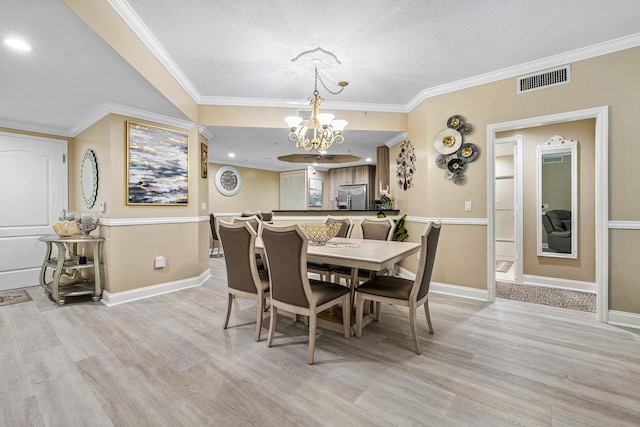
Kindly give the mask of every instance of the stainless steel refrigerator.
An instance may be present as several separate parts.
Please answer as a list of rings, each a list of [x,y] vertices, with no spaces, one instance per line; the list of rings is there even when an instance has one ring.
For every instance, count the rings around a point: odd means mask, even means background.
[[[368,203],[367,188],[367,184],[356,184],[352,185],[340,185],[338,189],[338,209],[355,210],[366,210],[369,208]]]

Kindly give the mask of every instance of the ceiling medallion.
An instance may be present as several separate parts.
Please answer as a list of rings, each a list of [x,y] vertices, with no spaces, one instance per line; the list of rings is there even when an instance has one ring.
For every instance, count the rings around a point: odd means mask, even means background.
[[[326,61],[322,58],[327,57],[331,58],[338,64],[340,64],[335,55],[320,48],[310,51],[305,51],[292,60],[292,62],[309,60],[314,65],[315,77],[313,96],[308,98],[309,103],[312,107],[311,115],[307,121],[297,116],[291,116],[284,118],[290,129],[288,140],[296,143],[296,148],[302,148],[306,151],[316,150],[317,151],[327,151],[333,143],[341,144],[345,141],[342,132],[348,123],[347,121],[335,119],[334,114],[324,113],[320,113],[320,104],[325,100],[319,96],[318,85],[319,80],[325,90],[334,95],[341,93],[348,84],[348,82],[342,81],[338,83],[339,89],[335,92],[329,89],[318,72],[317,64]],[[312,131],[312,136],[306,136]]]

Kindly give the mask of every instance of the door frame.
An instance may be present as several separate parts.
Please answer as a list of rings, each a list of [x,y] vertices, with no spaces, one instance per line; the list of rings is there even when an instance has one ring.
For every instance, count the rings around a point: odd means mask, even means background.
[[[608,291],[609,287],[608,280],[609,260],[608,211],[609,200],[608,191],[609,178],[608,167],[608,106],[601,106],[592,108],[493,124],[487,125],[487,204],[488,216],[487,239],[487,285],[489,302],[494,302],[496,293],[495,274],[495,173],[494,157],[495,145],[497,139],[496,134],[500,132],[589,119],[595,119],[595,267],[596,272],[595,276],[597,293],[596,298],[596,317],[598,321],[608,323],[609,311]]]
[[[523,196],[523,137],[518,135],[508,137],[495,139],[494,144],[494,155],[493,159],[494,165],[494,175],[493,186],[495,183],[495,145],[511,143],[514,148],[513,152],[514,158],[513,162],[514,170],[513,176],[514,182],[514,271],[514,281],[519,283],[523,282],[523,265],[522,261],[523,247],[523,205],[524,201]],[[495,197],[492,202],[495,216]],[[495,247],[495,234],[494,236],[494,249]],[[495,261],[494,263],[494,271],[495,269]],[[495,186],[494,187],[494,195],[495,193]]]

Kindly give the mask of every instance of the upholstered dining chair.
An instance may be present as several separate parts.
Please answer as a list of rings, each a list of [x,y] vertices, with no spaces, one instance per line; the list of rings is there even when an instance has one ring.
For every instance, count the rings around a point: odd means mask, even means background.
[[[392,218],[388,217],[380,218],[374,218],[364,217],[361,224],[363,239],[380,240],[384,240],[388,241],[392,240],[395,226],[395,223]]]
[[[262,222],[260,218],[256,215],[249,215],[251,216],[232,217],[231,222],[234,223],[240,223],[247,222],[257,234],[260,237],[262,228]],[[259,254],[255,254],[258,270],[266,270],[266,265],[261,255]]]
[[[212,238],[212,245],[210,255],[210,257],[220,257],[221,253],[221,246],[216,227],[216,221],[214,213],[210,213],[209,218],[211,232]],[[216,249],[217,247],[217,254],[214,255]]]
[[[273,341],[279,308],[294,314],[308,316],[309,338],[308,363],[313,364],[315,347],[317,314],[342,302],[344,336],[348,338],[351,333],[350,321],[351,323],[350,293],[349,289],[343,286],[329,282],[309,279],[307,273],[307,254],[308,240],[306,236],[297,225],[284,226],[275,226],[264,223],[262,237],[268,266],[271,294],[271,314],[267,346],[271,346]]]
[[[232,217],[231,223],[245,222],[249,223],[249,224],[253,229],[259,236],[261,229],[260,228],[262,223],[261,218],[256,215],[250,215],[248,216]]]
[[[394,233],[395,223],[392,218],[388,217],[380,218],[373,218],[365,217],[362,221],[361,226],[363,239],[391,241]],[[332,271],[336,278],[337,283],[343,278],[349,287],[350,285],[352,273],[350,268],[338,267]],[[361,269],[358,272],[358,281],[362,281],[367,280],[375,275],[375,272],[367,270]],[[385,268],[385,270],[376,274],[385,274],[389,272]]]
[[[393,276],[376,276],[356,288],[356,336],[361,338],[364,306],[365,299],[375,302],[376,321],[380,315],[380,303],[387,303],[409,307],[409,321],[416,353],[421,354],[417,330],[416,311],[420,306],[424,306],[429,332],[433,335],[433,329],[430,317],[428,302],[429,290],[431,278],[441,226],[438,222],[430,222],[424,229],[421,236],[421,247],[420,258],[415,281]]]
[[[347,238],[351,237],[353,226],[353,220],[349,217],[337,217],[328,215],[323,222],[326,224],[339,223],[341,227],[335,237]],[[308,273],[315,273],[319,275],[321,280],[330,281],[336,268],[335,266],[327,264],[308,262]]]
[[[241,213],[241,217],[248,217],[257,216],[259,220],[263,221],[263,216],[261,211],[256,211],[252,212],[247,210]]]
[[[223,328],[227,330],[234,296],[254,299],[256,303],[256,325],[255,340],[260,341],[262,318],[265,310],[266,300],[269,296],[269,283],[266,271],[258,271],[255,256],[255,242],[257,234],[247,222],[231,223],[219,221],[219,235],[224,249],[227,274],[228,290],[228,301],[225,321]]]
[[[354,225],[352,219],[349,217],[339,217],[328,215],[324,222],[326,224],[337,223],[341,224],[341,228],[336,235],[336,237],[346,238],[350,238]]]

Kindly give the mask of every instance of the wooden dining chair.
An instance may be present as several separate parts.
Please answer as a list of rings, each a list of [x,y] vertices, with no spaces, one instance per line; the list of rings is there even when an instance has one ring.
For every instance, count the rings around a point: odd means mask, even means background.
[[[260,218],[256,215],[248,215],[250,216],[232,217],[231,222],[234,223],[240,223],[247,222],[257,234],[257,236],[260,236],[262,231],[262,222]],[[258,270],[262,271],[266,269],[266,264],[263,258],[260,254],[255,254],[257,265]]]
[[[392,218],[388,217],[380,218],[373,218],[365,217],[362,221],[361,226],[363,239],[382,240],[391,241],[394,233],[395,223]]]
[[[354,223],[350,217],[343,217],[327,216],[323,222],[326,224],[338,223],[341,227],[335,237],[346,238],[352,237],[351,235]],[[308,272],[318,274],[321,280],[330,281],[337,267],[332,265],[312,262],[308,262]]]
[[[336,237],[345,238],[350,238],[351,236],[354,225],[351,217],[340,217],[332,216],[328,215],[324,222],[326,224],[338,223],[341,224],[341,228],[336,235]]]
[[[380,218],[373,218],[365,217],[362,221],[361,226],[363,239],[391,241],[394,233],[395,223],[392,218],[388,217]],[[351,286],[352,272],[350,268],[338,267],[332,271],[338,283],[343,278],[348,286]],[[386,269],[377,273],[369,270],[361,269],[358,272],[358,282],[367,280],[377,274],[387,274],[388,270]]]
[[[391,276],[376,276],[356,288],[356,336],[361,338],[362,330],[362,324],[365,299],[375,302],[376,321],[380,315],[380,303],[387,303],[409,307],[409,321],[416,353],[421,354],[417,330],[416,310],[422,305],[424,309],[430,334],[434,334],[430,316],[428,302],[429,290],[431,278],[441,226],[438,222],[431,222],[425,228],[421,236],[421,246],[420,259],[415,279],[414,281],[403,278]]]
[[[221,246],[216,227],[216,221],[214,213],[210,213],[209,217],[210,227],[212,239],[212,244],[210,252],[210,257],[220,257],[221,253]],[[217,248],[217,254],[214,254],[216,250]]]
[[[253,212],[247,210],[241,213],[241,217],[249,217],[256,216],[261,221],[263,220],[263,216],[261,211],[260,210]]]
[[[297,225],[283,226],[279,227],[264,223],[262,237],[268,266],[271,294],[271,314],[267,346],[271,346],[273,341],[279,309],[295,314],[308,316],[309,338],[308,363],[312,365],[314,357],[317,319],[317,314],[342,302],[344,336],[348,338],[351,333],[350,324],[351,320],[350,293],[349,289],[343,286],[329,282],[309,279],[307,273],[307,258],[308,238]]]
[[[250,298],[256,301],[256,325],[255,340],[260,341],[262,318],[266,305],[266,298],[270,296],[268,274],[264,271],[258,271],[255,254],[255,243],[257,234],[247,222],[231,223],[219,221],[219,235],[224,249],[227,274],[228,300],[226,316],[223,328],[227,329],[234,297]]]

